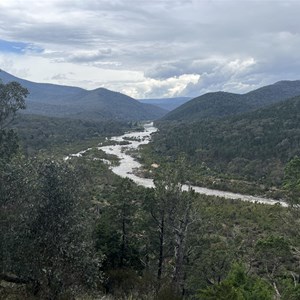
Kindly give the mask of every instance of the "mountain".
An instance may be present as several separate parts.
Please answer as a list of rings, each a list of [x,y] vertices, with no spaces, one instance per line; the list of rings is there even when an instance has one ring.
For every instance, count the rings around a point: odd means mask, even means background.
[[[37,83],[18,78],[0,69],[0,79],[5,83],[13,81],[19,82],[23,86],[27,88],[30,92],[28,100],[41,103],[45,103],[52,102],[52,103],[61,101],[56,97],[66,97],[76,95],[86,90],[76,87],[64,86],[52,84],[44,83]]]
[[[223,92],[217,92],[213,93],[208,93],[187,102],[181,106],[165,115],[162,120],[185,120],[194,121],[198,120],[202,118],[221,117],[229,115],[237,114],[251,109],[252,107],[245,102],[240,95],[231,93]]]
[[[12,81],[16,81],[29,90],[30,94],[26,100],[27,108],[23,113],[40,115],[54,117],[63,117],[94,120],[100,121],[105,120],[152,120],[162,117],[167,111],[153,105],[141,103],[130,97],[120,93],[101,88],[89,91],[81,88],[51,84],[30,82],[16,77],[4,71],[0,71],[0,79],[5,83]]]
[[[150,104],[157,106],[168,111],[169,111],[173,110],[191,99],[191,97],[177,97],[173,98],[168,98],[142,99],[138,99],[141,103]]]
[[[254,105],[260,107],[279,102],[279,101],[290,98],[300,95],[300,80],[290,81],[286,80],[284,81],[280,81],[275,83],[271,85],[265,86],[245,94],[243,96],[245,100],[250,102]]]
[[[271,85],[260,88],[245,94],[236,94],[224,92],[220,92],[208,93],[191,100],[165,115],[162,119],[165,120],[175,120],[196,121],[202,118],[217,118],[229,115],[234,115],[249,111],[251,111],[261,107],[273,104],[285,99],[300,95],[300,80],[295,81],[281,81]]]
[[[300,156],[300,95],[250,112],[222,118],[203,119],[193,122],[158,122],[159,131],[155,136],[151,147],[156,157],[168,157],[173,162],[178,155],[185,154],[189,162],[197,181],[203,175],[213,172],[234,178],[259,182],[271,185],[281,185],[285,166],[292,157]]]

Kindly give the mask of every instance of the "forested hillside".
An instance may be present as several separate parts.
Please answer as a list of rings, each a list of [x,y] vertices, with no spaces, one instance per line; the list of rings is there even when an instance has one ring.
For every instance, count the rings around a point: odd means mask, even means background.
[[[36,155],[37,153],[46,152],[50,153],[53,152],[66,155],[77,150],[83,150],[80,148],[89,145],[96,145],[103,140],[108,137],[121,134],[124,132],[137,127],[139,123],[133,122],[117,121],[111,120],[103,121],[81,120],[65,118],[48,117],[35,115],[23,114],[18,114],[9,127],[15,129],[19,137],[22,150],[28,155]]]
[[[245,94],[236,94],[224,92],[220,92],[208,93],[191,100],[172,111],[162,118],[164,120],[170,120],[199,121],[204,118],[217,118],[232,115],[234,115],[254,110],[292,97],[300,95],[300,81],[281,81],[271,85],[263,87]]]
[[[15,77],[8,73],[0,70],[0,79],[5,83],[12,81],[18,82],[28,89],[29,93],[26,103],[27,109],[21,113],[41,115],[51,117],[82,119],[96,121],[113,120],[119,121],[146,120],[153,120],[161,117],[168,111],[150,104],[144,104],[130,97],[120,93],[111,91],[103,88],[99,88],[91,91],[75,87],[64,86],[51,84],[38,83],[32,82]]]
[[[209,177],[219,177],[244,180],[270,186],[274,185],[280,187],[283,177],[284,167],[289,160],[300,153],[300,97],[296,97],[263,109],[237,116],[220,119],[208,119],[195,122],[182,123],[174,122],[158,122],[160,131],[153,137],[153,142],[145,151],[149,156],[149,150],[157,162],[161,163],[166,160],[173,161],[180,155],[185,155],[193,172],[191,176],[195,182],[202,183]]]
[[[71,144],[78,141],[77,133],[82,140],[111,131],[91,122],[69,123],[78,132],[70,134],[57,126],[67,127],[69,120],[36,118],[34,123],[24,117],[17,121],[15,128],[26,127],[20,131],[24,145],[29,143],[32,150],[25,155],[15,130],[10,127],[18,111],[25,108],[25,99],[28,91],[16,83],[0,84],[0,218],[1,222],[0,241],[0,299],[29,300],[47,299],[51,300],[122,299],[146,300],[191,299],[207,300],[214,299],[253,299],[262,300],[281,299],[285,300],[298,299],[300,294],[299,275],[299,200],[300,160],[296,157],[287,164],[284,181],[290,207],[273,206],[222,199],[195,194],[192,190],[182,191],[181,182],[186,181],[190,173],[189,165],[181,158],[158,168],[155,177],[156,188],[147,189],[137,185],[129,179],[123,179],[113,174],[101,159],[103,154],[94,147],[82,156],[65,161],[58,156],[50,144],[44,143],[47,152],[38,151],[43,139],[53,138],[59,141],[68,137]],[[289,100],[287,107],[274,107],[273,115],[261,110],[260,114],[268,120],[274,115],[284,120],[281,115],[294,109],[294,119],[299,105],[299,98]],[[37,133],[37,127],[50,136],[41,138]],[[25,140],[27,126],[33,141]],[[62,153],[67,145],[61,142]],[[113,132],[124,128],[112,127]],[[290,123],[286,120],[286,130]]]

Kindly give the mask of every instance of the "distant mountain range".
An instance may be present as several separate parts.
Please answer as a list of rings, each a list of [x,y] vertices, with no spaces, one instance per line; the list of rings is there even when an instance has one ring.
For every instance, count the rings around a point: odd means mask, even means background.
[[[0,79],[5,83],[12,81],[16,81],[29,90],[30,94],[26,100],[27,108],[23,113],[40,115],[54,117],[64,117],[99,121],[108,120],[153,120],[162,117],[167,111],[159,107],[149,104],[142,103],[130,97],[120,93],[101,88],[89,91],[81,88],[51,84],[30,82],[16,77],[2,70],[0,73]]]
[[[0,79],[5,83],[12,81],[16,81],[29,90],[30,94],[26,100],[27,108],[23,113],[54,117],[62,117],[93,120],[99,121],[110,120],[155,120],[160,118],[163,120],[186,121],[196,121],[209,118],[217,118],[244,113],[296,96],[300,95],[300,80],[294,81],[281,81],[271,85],[266,86],[244,94],[237,94],[225,92],[218,92],[208,93],[191,100],[187,97],[152,99],[144,99],[136,100],[130,97],[120,93],[101,88],[93,90],[86,90],[81,88],[43,83],[37,83],[18,78],[4,71],[0,71]]]
[[[245,94],[238,94],[223,92],[208,93],[193,99],[180,106],[174,110],[165,115],[162,119],[167,120],[196,121],[201,119],[222,117],[230,115],[234,115],[250,111],[269,105],[273,104],[292,97],[300,95],[300,80],[295,81],[281,81],[274,84],[263,87]]]
[[[138,99],[141,103],[150,104],[160,107],[168,111],[174,110],[176,108],[180,106],[188,101],[192,99],[192,97],[176,97],[172,98],[164,98],[146,99]]]

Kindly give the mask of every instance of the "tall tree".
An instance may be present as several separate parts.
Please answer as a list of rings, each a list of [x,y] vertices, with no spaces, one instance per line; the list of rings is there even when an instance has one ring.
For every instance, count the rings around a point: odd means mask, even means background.
[[[74,167],[64,162],[57,162],[49,160],[41,162],[34,160],[22,164],[22,172],[15,167],[13,175],[6,179],[8,191],[11,195],[7,200],[6,210],[9,214],[7,218],[6,255],[2,268],[2,274],[13,274],[25,282],[34,284],[36,288],[35,292],[39,293],[39,297],[46,299],[56,299],[69,289],[77,290],[84,286],[88,286],[100,281],[100,270],[101,260],[95,256],[91,239],[92,225],[91,213],[88,203],[85,199],[82,187],[83,179]],[[15,184],[21,185],[14,190],[10,188]]]
[[[146,198],[145,209],[151,215],[150,223],[156,234],[156,242],[153,241],[153,245],[155,245],[157,262],[157,272],[158,288],[163,277],[167,277],[171,279],[170,283],[176,292],[181,293],[183,289],[184,277],[184,262],[186,255],[186,249],[189,225],[194,221],[193,207],[194,195],[191,190],[183,191],[183,187],[182,183],[186,180],[185,160],[181,158],[177,162],[177,166],[176,170],[172,170],[168,165],[163,166],[157,173],[155,180],[154,196]],[[166,262],[168,258],[168,264]]]
[[[18,147],[17,138],[16,133],[12,130],[7,128],[8,126],[15,116],[18,110],[25,108],[25,99],[29,93],[27,89],[22,87],[18,82],[12,82],[5,84],[0,81],[0,163],[6,162],[15,154]]]
[[[101,281],[99,269],[101,262],[94,254],[93,246],[89,237],[91,221],[88,203],[85,199],[83,185],[85,177],[80,175],[76,168],[68,163],[51,160],[41,161],[35,158],[31,160],[15,156],[18,146],[17,137],[13,130],[9,129],[9,125],[19,109],[25,109],[25,99],[28,93],[20,84],[14,82],[5,84],[0,83],[0,219],[1,223],[0,242],[1,246],[0,263],[0,279],[17,283],[29,283],[34,286],[34,292],[44,299],[56,299],[68,289],[74,289]]]
[[[107,269],[126,268],[130,267],[138,269],[142,268],[138,253],[139,249],[139,242],[137,238],[137,225],[139,221],[139,214],[141,203],[138,188],[129,178],[121,178],[117,180],[115,187],[111,187],[111,191],[101,200],[101,217],[98,222],[97,231],[97,246],[99,250],[103,251],[106,257],[105,262]]]
[[[0,236],[0,245],[1,249],[0,260],[2,274],[5,269],[5,265],[9,264],[8,257],[9,252],[7,248],[8,233],[13,231],[11,224],[14,217],[11,213],[14,206],[11,202],[13,195],[16,191],[22,191],[23,184],[20,182],[14,182],[13,178],[15,178],[20,173],[14,174],[14,168],[11,163],[12,159],[17,152],[18,146],[18,141],[16,133],[13,130],[6,128],[15,115],[18,110],[25,108],[25,99],[29,92],[19,84],[15,82],[5,84],[0,81],[0,223],[1,227]]]

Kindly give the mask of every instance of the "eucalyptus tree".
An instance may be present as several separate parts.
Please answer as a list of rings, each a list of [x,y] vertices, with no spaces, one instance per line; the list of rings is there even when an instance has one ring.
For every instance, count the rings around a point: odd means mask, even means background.
[[[157,262],[156,275],[158,282],[158,289],[161,285],[162,279],[169,279],[169,283],[174,291],[178,293],[182,293],[184,282],[184,265],[186,257],[186,253],[188,240],[189,228],[195,219],[195,215],[193,203],[195,198],[192,190],[188,187],[188,191],[183,191],[183,184],[186,180],[187,173],[185,160],[181,158],[177,161],[177,166],[176,170],[172,169],[167,165],[161,166],[156,175],[155,181],[155,188],[153,192],[153,197],[148,197],[145,202],[145,210],[150,214],[149,227],[153,229],[152,235],[152,248]]]
[[[101,282],[101,273],[99,269],[101,262],[101,257],[96,257],[91,239],[91,228],[93,221],[88,198],[84,188],[85,178],[80,170],[70,163],[53,159],[41,160],[35,158],[27,159],[21,155],[16,155],[18,146],[17,135],[8,127],[19,109],[25,109],[25,99],[29,92],[19,84],[14,82],[5,84],[0,83],[0,219],[1,223],[0,242],[1,246],[0,261],[0,279],[16,283],[26,284],[32,287],[35,294],[42,299],[57,299],[69,289],[74,291],[84,287],[90,287]]]
[[[11,217],[10,212],[12,208],[11,202],[12,196],[12,192],[16,190],[16,189],[21,190],[22,185],[12,180],[13,175],[13,168],[10,161],[17,152],[18,146],[17,134],[11,129],[7,127],[16,114],[19,109],[25,109],[25,99],[29,92],[19,84],[15,82],[5,84],[0,81],[0,218],[1,230],[0,235],[1,255],[0,260],[2,271],[7,258],[6,254],[9,252],[7,248],[7,241],[8,231],[12,229],[10,227]]]
[[[29,93],[27,89],[22,87],[18,82],[12,82],[5,84],[0,81],[0,163],[6,162],[15,154],[18,147],[17,138],[16,134],[12,129],[8,129],[8,126],[16,115],[17,111],[21,109],[25,109],[25,99]]]
[[[110,186],[110,191],[100,200],[101,212],[101,217],[98,221],[97,230],[97,248],[105,254],[105,267],[107,270],[112,269],[133,268],[138,270],[142,268],[142,264],[139,257],[139,230],[141,203],[141,198],[140,188],[135,185],[132,180],[125,178],[118,178],[115,183]]]

